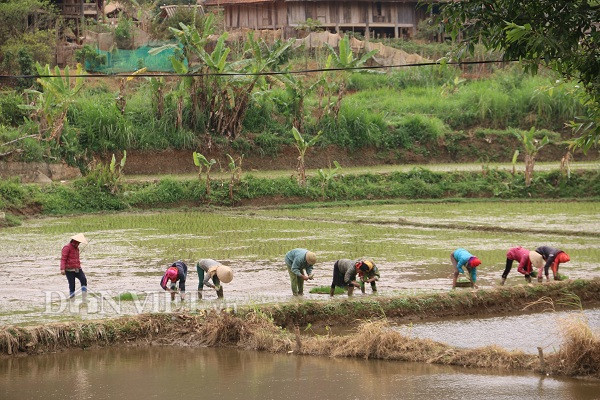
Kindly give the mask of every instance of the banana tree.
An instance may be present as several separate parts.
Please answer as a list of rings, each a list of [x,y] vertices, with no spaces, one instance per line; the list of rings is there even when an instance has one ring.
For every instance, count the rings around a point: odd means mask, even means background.
[[[119,89],[119,94],[116,99],[116,103],[117,107],[122,115],[125,113],[126,101],[126,95],[127,83],[132,81],[135,75],[143,74],[147,71],[146,67],[139,69],[134,72],[129,76],[120,80]]]
[[[233,191],[235,184],[241,180],[242,164],[243,159],[244,155],[243,154],[236,159],[229,154],[227,154],[229,161],[228,166],[231,176],[229,186],[229,195],[232,206],[234,204],[234,200]]]
[[[333,178],[338,175],[338,173],[341,169],[341,165],[337,161],[333,161],[335,168],[329,167],[327,170],[323,169],[317,169],[318,176],[321,181],[322,200],[326,199],[325,198],[325,189]]]
[[[529,131],[518,132],[516,135],[522,143],[523,150],[525,151],[525,183],[528,188],[530,186],[533,175],[535,160],[538,153],[544,146],[550,142],[547,136],[544,136],[542,140],[538,141],[535,137],[536,128],[532,127]]]
[[[303,131],[304,109],[304,99],[310,95],[316,88],[322,85],[322,79],[317,80],[311,84],[309,84],[301,77],[297,77],[292,74],[286,74],[282,75],[277,75],[277,79],[284,84],[286,92],[288,93],[290,100],[285,106],[289,109],[292,115],[292,125],[298,129],[298,131]]]
[[[165,81],[163,77],[159,77],[157,78],[153,77],[148,80],[150,84],[152,91],[152,95],[155,105],[156,103],[157,117],[158,119],[162,119],[164,115],[164,97]]]
[[[345,35],[338,43],[338,52],[331,45],[326,44],[329,51],[329,55],[326,62],[325,69],[335,68],[348,69],[363,67],[379,50],[371,50],[360,57],[356,57],[353,52],[350,43],[349,36]],[[329,100],[327,106],[327,113],[331,114],[337,119],[342,99],[346,92],[346,83],[350,72],[346,71],[339,71],[329,75],[323,76],[327,84],[326,86]],[[337,85],[337,99],[334,105],[330,100],[333,91]]]
[[[193,160],[196,167],[198,167],[198,177],[200,181],[203,169],[205,170],[206,178],[206,196],[209,197],[211,188],[210,185],[210,171],[212,167],[216,162],[215,159],[208,160],[205,156],[197,152],[193,152]]]
[[[74,101],[76,96],[84,85],[84,78],[80,77],[86,73],[79,63],[74,73],[78,76],[73,80],[70,76],[70,70],[68,66],[64,68],[62,75],[60,69],[57,65],[53,72],[48,64],[42,66],[38,63],[35,65],[38,75],[43,76],[36,79],[43,91],[31,90],[24,91],[34,97],[31,103],[18,106],[22,109],[31,111],[31,118],[38,122],[38,130],[40,137],[49,140],[54,139],[59,144],[61,137],[69,107]]]
[[[323,131],[319,131],[310,141],[306,141],[300,133],[294,126],[291,131],[293,136],[295,140],[295,146],[299,152],[298,161],[298,176],[299,182],[302,186],[306,186],[305,160],[305,155],[307,150],[315,144],[319,139]]]

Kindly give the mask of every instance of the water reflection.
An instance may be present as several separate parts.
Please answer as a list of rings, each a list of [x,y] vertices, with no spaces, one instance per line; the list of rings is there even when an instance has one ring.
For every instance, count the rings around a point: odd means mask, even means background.
[[[382,361],[347,359],[334,359],[238,351],[231,349],[152,348],[121,348],[102,350],[79,351],[22,358],[8,358],[0,361],[0,394],[2,399],[122,399],[126,398],[229,399],[360,399],[364,398],[387,399],[419,399],[428,398],[463,399],[533,399],[538,398],[567,399],[595,399],[600,392],[600,383],[568,379],[558,379],[530,374],[505,374],[431,365]]]
[[[496,345],[509,350],[521,350],[528,353],[537,354],[537,347],[542,346],[546,351],[551,352],[558,350],[562,337],[560,330],[560,323],[570,318],[581,317],[581,312],[548,312],[535,314],[472,319],[460,319],[421,323],[400,326],[397,329],[411,337],[427,338],[459,347],[474,348]],[[592,309],[583,311],[583,316],[591,328],[596,331],[600,330],[600,309]]]

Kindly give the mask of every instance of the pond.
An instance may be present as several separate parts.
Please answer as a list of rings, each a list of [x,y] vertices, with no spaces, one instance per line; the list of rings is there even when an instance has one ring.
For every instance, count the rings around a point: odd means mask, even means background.
[[[373,360],[337,359],[240,351],[234,349],[142,347],[138,348],[118,348],[77,351],[20,358],[0,359],[0,398],[13,400],[26,399],[142,399],[157,398],[221,400],[246,399],[284,399],[288,400],[325,399],[437,399],[537,399],[576,400],[597,399],[600,392],[600,382],[539,376],[531,373],[510,373],[421,364]]]

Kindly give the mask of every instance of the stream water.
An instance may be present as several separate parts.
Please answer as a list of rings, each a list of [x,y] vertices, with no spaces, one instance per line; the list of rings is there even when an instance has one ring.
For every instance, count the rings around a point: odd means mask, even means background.
[[[472,319],[457,319],[398,326],[396,329],[412,337],[427,338],[459,347],[476,348],[491,345],[496,345],[509,350],[521,350],[528,353],[537,353],[537,347],[541,346],[545,351],[552,352],[557,351],[561,343],[561,323],[566,322],[573,318],[584,318],[592,329],[600,332],[600,309],[590,309],[583,312],[549,312],[525,315]]]
[[[372,360],[338,359],[239,351],[232,349],[205,349],[152,347],[148,348],[119,348],[77,351],[20,358],[0,358],[0,398],[13,400],[24,399],[143,399],[149,398],[207,399],[361,399],[365,398],[384,399],[567,399],[580,400],[600,398],[600,382],[539,376],[532,373],[510,374],[443,366]]]

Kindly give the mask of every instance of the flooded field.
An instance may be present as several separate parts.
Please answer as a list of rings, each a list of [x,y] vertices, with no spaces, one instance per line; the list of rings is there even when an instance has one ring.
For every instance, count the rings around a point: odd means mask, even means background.
[[[313,286],[330,285],[334,260],[341,258],[373,257],[380,269],[379,295],[387,295],[424,291],[449,290],[451,281],[450,251],[458,247],[466,247],[484,262],[478,269],[480,288],[495,287],[504,268],[506,249],[518,245],[532,249],[541,245],[557,246],[570,254],[572,261],[561,266],[561,272],[571,278],[600,277],[600,205],[593,202],[513,202],[507,203],[466,203],[412,204],[272,210],[216,210],[212,212],[176,211],[104,214],[28,220],[20,227],[0,230],[0,278],[9,283],[0,293],[0,323],[36,323],[46,320],[69,320],[83,318],[104,318],[114,313],[114,308],[102,313],[91,307],[88,314],[48,311],[49,301],[55,302],[67,293],[67,281],[59,272],[60,251],[71,235],[83,231],[92,242],[81,253],[82,264],[88,279],[90,291],[110,299],[125,291],[142,293],[142,299],[158,295],[158,282],[168,264],[181,258],[190,268],[187,285],[193,303],[198,278],[194,266],[197,259],[212,257],[234,268],[235,279],[224,288],[227,301],[235,304],[282,301],[290,300],[289,280],[283,260],[286,251],[295,247],[309,248],[318,254],[314,280],[307,283],[305,293]],[[520,284],[525,281],[515,268],[507,280],[508,285]],[[118,312],[134,313],[140,308],[131,302],[125,302]],[[207,290],[204,305],[217,299],[213,291]],[[478,230],[476,226],[503,227],[504,231]],[[306,294],[305,298],[326,300],[327,296]]]
[[[597,399],[600,392],[600,382],[539,376],[531,373],[510,374],[491,371],[386,361],[324,358],[238,351],[231,349],[203,349],[150,347],[76,351],[23,358],[0,359],[0,397],[4,399],[122,399],[127,398],[228,399],[362,399],[366,398],[387,399],[465,399],[539,399],[576,400]]]
[[[427,338],[459,347],[468,348],[478,348],[491,345],[496,345],[508,350],[519,350],[533,354],[538,354],[537,346],[542,347],[545,352],[553,352],[557,351],[562,341],[561,324],[566,324],[573,318],[584,318],[593,331],[600,333],[600,309],[592,309],[582,312],[554,312],[526,315],[471,319],[455,319],[398,326],[396,329],[410,337]]]

